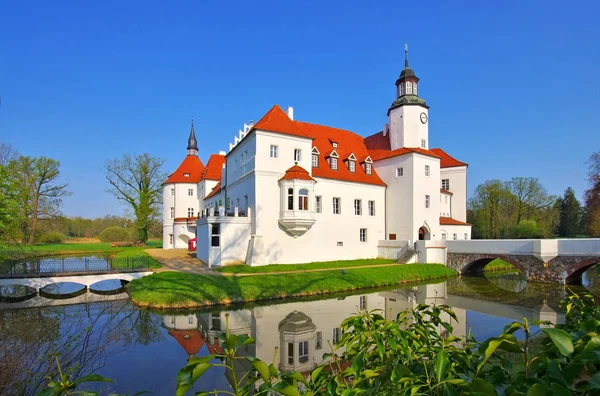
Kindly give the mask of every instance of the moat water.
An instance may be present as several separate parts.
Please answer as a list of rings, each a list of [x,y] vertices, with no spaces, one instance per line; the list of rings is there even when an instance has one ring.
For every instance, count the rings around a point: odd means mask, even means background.
[[[308,350],[291,358],[278,355],[275,362],[282,369],[308,370],[321,362],[322,355],[330,351],[328,343],[335,343],[341,321],[360,310],[380,309],[389,318],[420,303],[448,304],[456,313],[460,322],[453,322],[453,335],[465,336],[470,330],[478,341],[497,335],[507,323],[526,317],[531,320],[543,319],[558,322],[565,320],[558,303],[569,291],[563,286],[527,283],[518,273],[484,277],[465,277],[445,282],[324,297],[319,299],[301,300],[193,311],[154,311],[138,308],[126,299],[91,303],[40,308],[0,310],[0,395],[31,395],[41,390],[47,382],[45,376],[56,371],[56,365],[50,357],[57,353],[62,368],[77,377],[94,373],[110,378],[115,383],[86,385],[83,389],[99,391],[103,394],[148,391],[155,395],[171,395],[175,393],[177,372],[186,365],[188,358],[204,356],[221,351],[217,336],[225,329],[226,317],[232,332],[251,335],[257,344],[246,347],[241,353],[272,363],[275,349],[286,350],[289,336],[308,341]],[[189,394],[202,390],[229,389],[229,381],[222,368],[213,368],[203,376]],[[600,297],[600,279],[593,268],[584,275],[583,287]]]

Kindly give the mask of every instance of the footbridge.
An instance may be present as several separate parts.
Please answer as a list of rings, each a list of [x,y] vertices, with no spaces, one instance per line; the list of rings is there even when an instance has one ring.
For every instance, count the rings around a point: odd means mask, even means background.
[[[544,240],[454,240],[432,241],[419,241],[415,243],[419,262],[442,263],[462,274],[480,273],[487,264],[493,260],[499,258],[512,264],[524,274],[528,280],[539,282],[576,284],[581,282],[582,273],[594,265],[600,263],[600,239],[548,239]]]

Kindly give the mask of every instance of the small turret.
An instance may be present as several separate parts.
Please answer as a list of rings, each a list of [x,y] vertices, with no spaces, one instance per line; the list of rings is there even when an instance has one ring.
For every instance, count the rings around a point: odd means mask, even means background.
[[[197,156],[198,154],[198,146],[195,134],[194,127],[194,123],[192,118],[191,127],[190,136],[189,136],[187,149],[188,151],[188,155],[192,155]]]
[[[418,104],[427,105],[424,99],[418,96],[418,87],[419,79],[409,65],[408,58],[408,45],[405,44],[405,66],[396,82],[397,91],[397,97],[392,104],[391,108],[405,104]]]

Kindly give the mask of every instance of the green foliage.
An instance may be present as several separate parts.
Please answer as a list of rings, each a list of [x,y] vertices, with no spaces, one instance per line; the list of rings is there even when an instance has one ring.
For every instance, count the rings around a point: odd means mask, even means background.
[[[10,177],[9,171],[7,167],[0,164],[0,242],[11,242],[16,240],[19,235],[19,226],[22,219],[19,207],[18,187],[14,179]]]
[[[375,265],[388,264],[393,264],[397,261],[389,259],[361,259],[357,260],[347,260],[324,262],[317,262],[302,264],[273,264],[264,266],[252,267],[245,264],[221,267],[214,270],[223,273],[233,273],[237,274],[244,273],[261,273],[272,272],[293,271],[317,269],[328,269]]]
[[[595,152],[587,162],[589,167],[588,173],[590,185],[591,187],[585,193],[585,204],[583,222],[583,227],[588,234],[593,237],[600,237],[600,152]]]
[[[440,264],[412,264],[383,267],[347,269],[345,274],[341,271],[318,271],[293,274],[240,276],[221,276],[184,273],[170,271],[153,274],[133,281],[127,285],[133,302],[142,306],[160,308],[181,308],[255,301],[324,294],[373,287],[378,287],[425,280],[455,277],[456,272]]]
[[[130,233],[126,229],[116,226],[108,227],[101,232],[99,236],[100,241],[105,242],[126,242],[131,240]]]
[[[521,239],[538,239],[544,237],[542,228],[540,228],[535,220],[522,220],[515,228],[514,233],[514,237]]]
[[[58,232],[50,232],[41,236],[38,241],[39,243],[50,244],[59,244],[63,243],[65,238],[64,235]]]
[[[469,335],[462,340],[452,336],[452,321],[458,321],[451,307],[421,304],[410,311],[401,312],[394,320],[387,320],[380,311],[364,312],[346,319],[342,324],[342,336],[334,349],[323,356],[324,361],[307,375],[295,372],[279,372],[273,363],[268,364],[256,358],[239,355],[240,348],[255,343],[251,337],[231,334],[227,323],[227,331],[219,338],[223,353],[189,361],[187,366],[180,370],[177,380],[177,395],[182,395],[213,367],[225,367],[232,382],[232,391],[222,391],[232,395],[267,395],[271,394],[298,395],[496,395],[596,395],[600,393],[600,311],[591,295],[572,296],[563,302],[567,308],[567,324],[552,327],[546,322],[514,322],[506,326],[499,335],[478,343]],[[518,355],[524,362],[523,370],[510,372],[505,356]],[[539,333],[544,335],[541,351],[533,356],[530,343]],[[236,372],[235,360],[251,363],[245,373]],[[516,332],[523,332],[526,337],[523,343],[517,341]],[[198,395],[219,394],[216,390],[197,393]],[[222,363],[209,363],[214,357]]]
[[[573,188],[567,188],[561,201],[560,214],[559,236],[564,237],[573,237],[580,231],[581,210],[581,206],[574,193]]]

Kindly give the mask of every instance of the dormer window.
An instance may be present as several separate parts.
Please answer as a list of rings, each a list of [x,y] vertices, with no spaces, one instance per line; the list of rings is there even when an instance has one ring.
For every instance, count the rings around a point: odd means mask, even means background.
[[[332,144],[333,148],[337,148],[338,147],[338,143],[336,142],[332,142]]]
[[[355,173],[355,161],[349,160],[348,163],[348,168],[351,173]]]
[[[187,178],[191,176],[190,175],[189,173],[184,173],[184,175],[183,176]]]
[[[333,157],[330,158],[331,169],[333,170],[337,170],[338,165],[337,160],[337,158]]]
[[[312,154],[312,167],[318,167],[319,163],[319,158],[317,154]]]
[[[365,166],[365,172],[367,175],[371,175],[372,173],[372,165],[368,163],[366,163]]]

